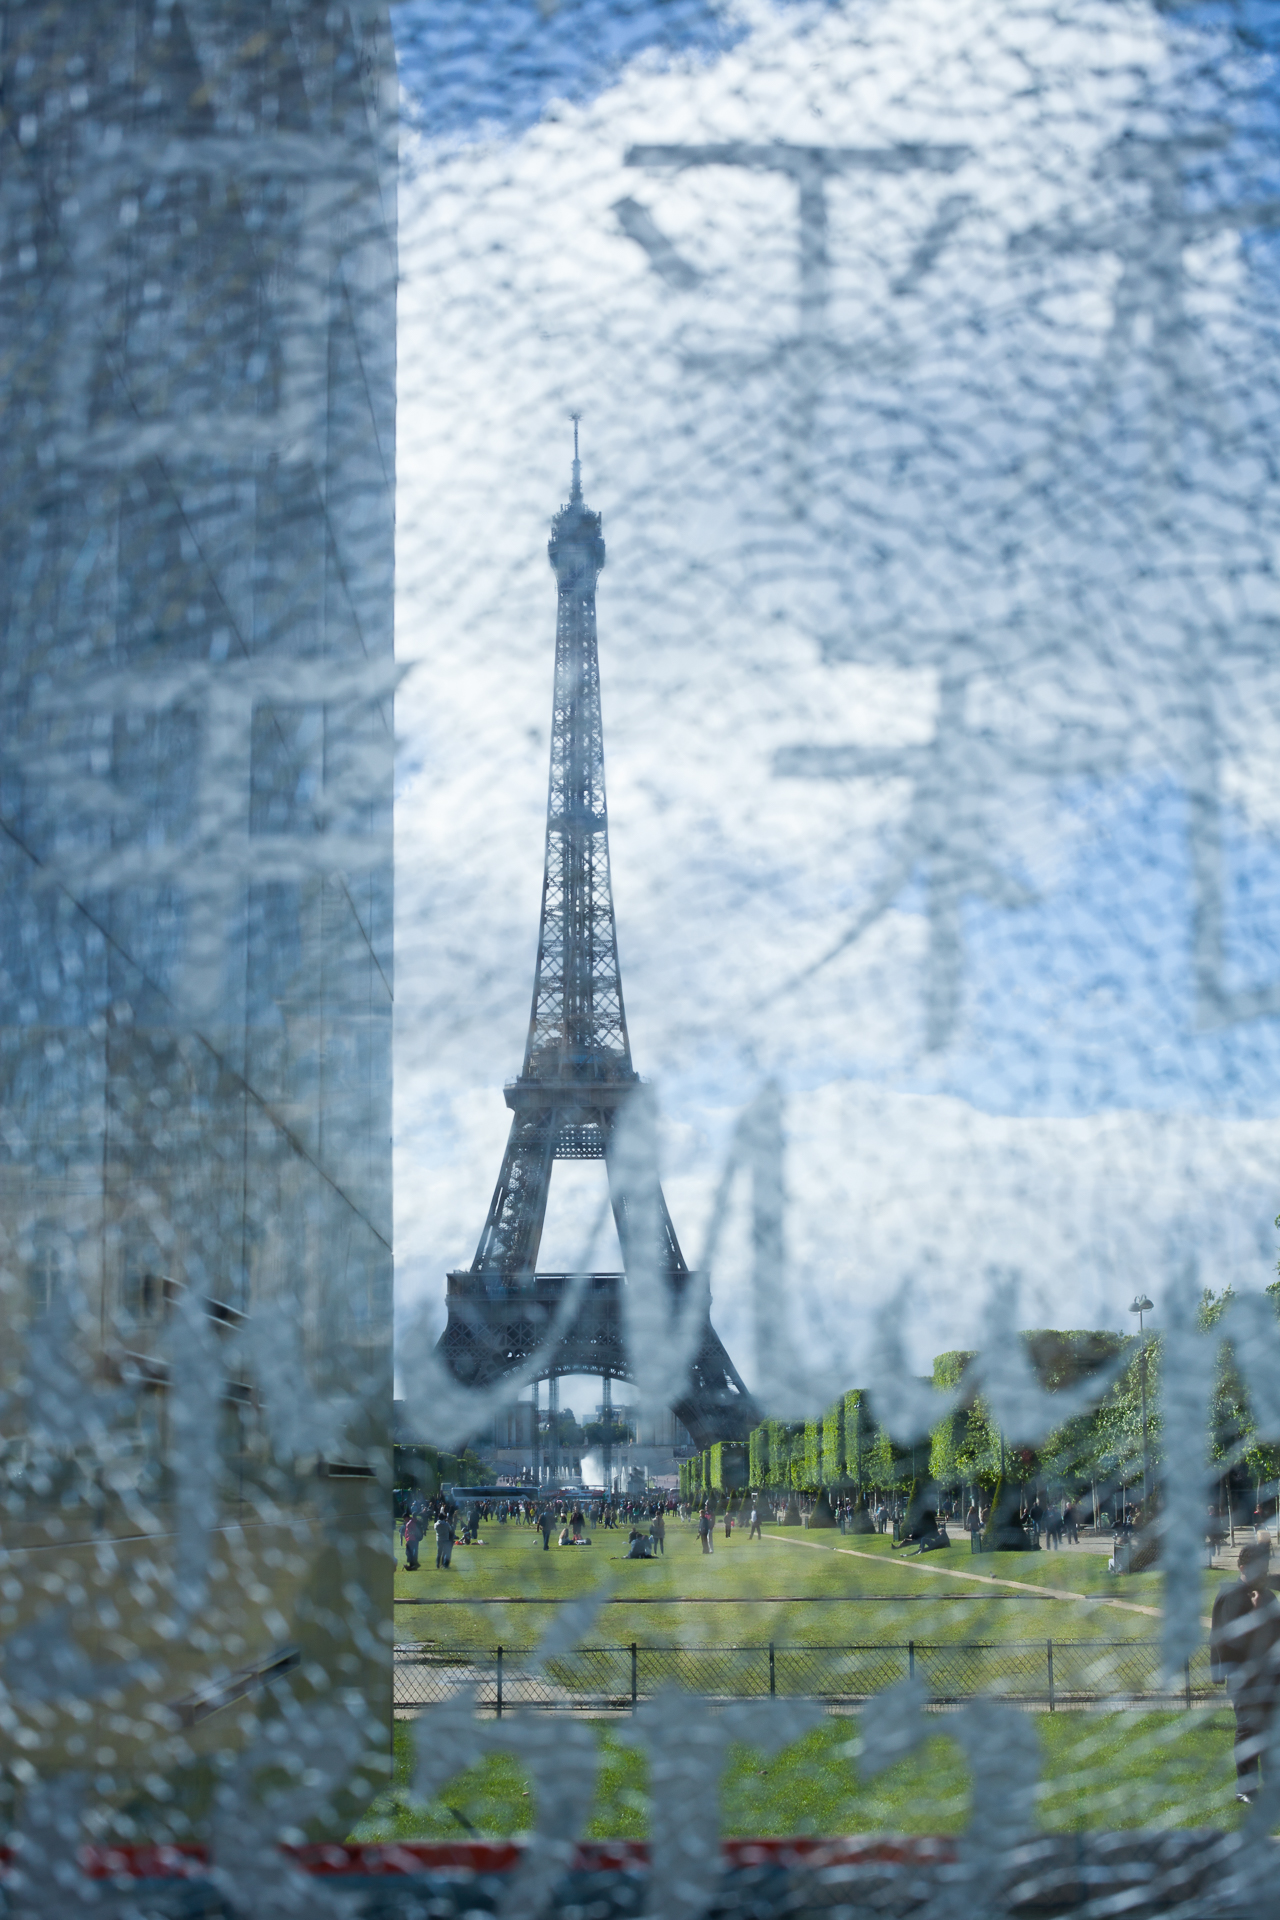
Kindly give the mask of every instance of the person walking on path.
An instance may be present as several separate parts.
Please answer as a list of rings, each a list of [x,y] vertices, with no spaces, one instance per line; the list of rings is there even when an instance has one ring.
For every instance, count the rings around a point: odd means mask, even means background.
[[[762,1538],[762,1533],[758,1502],[754,1497],[751,1504],[748,1541],[754,1538]]]
[[[422,1516],[416,1508],[411,1508],[405,1520],[403,1530],[403,1539],[406,1557],[405,1570],[412,1571],[419,1571],[419,1545],[423,1532],[423,1523]]]
[[[1227,1685],[1236,1720],[1234,1748],[1238,1800],[1250,1805],[1261,1784],[1261,1756],[1267,1744],[1280,1692],[1280,1606],[1268,1580],[1269,1542],[1265,1539],[1243,1546],[1238,1557],[1238,1582],[1221,1589],[1213,1605],[1210,1638],[1211,1672],[1214,1682]]]

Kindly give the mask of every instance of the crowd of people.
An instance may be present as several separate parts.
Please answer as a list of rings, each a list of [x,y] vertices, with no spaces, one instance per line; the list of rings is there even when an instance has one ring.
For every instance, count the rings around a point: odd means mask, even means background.
[[[748,1539],[761,1537],[761,1519],[812,1521],[818,1501],[800,1496],[777,1506],[752,1492],[718,1510],[713,1496],[699,1504],[662,1496],[611,1500],[568,1495],[454,1502],[413,1493],[407,1498],[401,1528],[406,1571],[418,1571],[420,1542],[434,1532],[437,1569],[450,1570],[454,1545],[482,1544],[480,1524],[523,1525],[540,1534],[546,1551],[555,1535],[560,1547],[590,1546],[591,1526],[608,1533],[628,1525],[626,1559],[649,1559],[664,1554],[668,1515],[695,1525],[703,1554],[713,1555],[718,1529],[727,1543],[736,1525],[748,1521]],[[1210,1645],[1212,1679],[1226,1687],[1236,1721],[1234,1749],[1238,1800],[1250,1804],[1260,1789],[1262,1761],[1280,1705],[1280,1605],[1270,1579],[1270,1536],[1259,1524],[1256,1539],[1240,1549],[1237,1580],[1217,1594],[1212,1613]],[[840,1532],[893,1529],[895,1547],[922,1553],[950,1543],[946,1523],[961,1524],[960,1501],[920,1509],[913,1517],[901,1497],[869,1503],[839,1497],[831,1508]],[[1014,1522],[1050,1549],[1079,1540],[1080,1511],[1069,1498],[1044,1506],[1034,1494],[1020,1505]],[[1117,1539],[1133,1535],[1143,1519],[1141,1508],[1121,1501],[1115,1514],[1095,1514],[1094,1526],[1114,1526]],[[972,1535],[985,1530],[991,1517],[989,1506],[975,1499],[964,1508],[962,1527]],[[1212,1546],[1220,1545],[1227,1529],[1211,1507],[1205,1534]]]
[[[649,1558],[664,1553],[667,1516],[694,1523],[704,1554],[712,1555],[718,1530],[727,1542],[735,1527],[748,1524],[748,1538],[760,1538],[762,1522],[810,1526],[822,1496],[777,1494],[771,1490],[692,1501],[661,1493],[612,1498],[561,1489],[550,1494],[454,1501],[412,1493],[407,1497],[401,1530],[406,1571],[419,1571],[419,1548],[425,1536],[435,1533],[438,1568],[450,1568],[453,1545],[482,1544],[481,1524],[526,1526],[542,1534],[544,1548],[591,1546],[594,1533],[627,1530],[628,1558]],[[991,1520],[990,1504],[982,1497],[941,1499],[930,1508],[911,1512],[904,1496],[873,1493],[869,1499],[844,1494],[828,1500],[828,1513],[817,1524],[835,1524],[841,1533],[893,1533],[895,1546],[926,1552],[953,1544],[947,1526],[969,1535],[975,1551]],[[1118,1547],[1112,1566],[1122,1572],[1120,1546],[1133,1540],[1145,1520],[1141,1503],[1121,1497],[1113,1514],[1102,1510],[1085,1519],[1079,1505],[1069,1497],[1044,1503],[1033,1490],[1005,1515],[1001,1528],[1020,1531],[1029,1547],[1059,1550],[1064,1544],[1079,1545],[1081,1525],[1113,1533]],[[1227,1521],[1213,1505],[1207,1510],[1206,1541],[1217,1551],[1227,1538]],[[1267,1516],[1257,1513],[1253,1523],[1259,1528]]]
[[[748,1524],[748,1538],[760,1538],[762,1523],[812,1525],[817,1501],[813,1496],[774,1497],[771,1493],[750,1493],[717,1503],[713,1495],[697,1503],[661,1494],[610,1499],[568,1491],[538,1498],[531,1495],[456,1501],[410,1494],[401,1526],[406,1571],[419,1571],[419,1543],[432,1531],[437,1539],[437,1568],[450,1568],[453,1545],[483,1544],[481,1525],[524,1526],[541,1533],[544,1548],[591,1546],[595,1532],[609,1533],[627,1528],[628,1558],[650,1558],[664,1553],[667,1515],[694,1524],[705,1555],[713,1554],[718,1531],[727,1542],[735,1527]],[[909,1517],[905,1498],[873,1495],[870,1503],[844,1495],[830,1503],[830,1518],[842,1534],[861,1532],[894,1533],[895,1544],[925,1552],[951,1544],[947,1523],[974,1535],[985,1531],[990,1517],[989,1505],[972,1500],[962,1515],[960,1501],[945,1502]],[[1078,1544],[1081,1519],[1077,1505],[1068,1499],[1044,1507],[1034,1494],[1009,1519],[1026,1531],[1030,1544],[1058,1548],[1064,1540]],[[1129,1505],[1117,1520],[1117,1532],[1127,1532],[1140,1521],[1140,1511]]]
[[[539,1498],[531,1495],[456,1501],[414,1492],[406,1496],[400,1529],[405,1571],[421,1571],[419,1553],[423,1538],[434,1531],[437,1545],[436,1569],[451,1569],[453,1546],[484,1545],[481,1525],[524,1526],[542,1535],[543,1549],[549,1551],[554,1537],[559,1547],[591,1546],[593,1529],[609,1533],[629,1525],[627,1558],[638,1558],[665,1553],[666,1513],[678,1511],[676,1502],[660,1495],[637,1498],[583,1498],[580,1493]]]
[[[694,1525],[705,1554],[712,1555],[718,1529],[726,1542],[736,1527],[747,1521],[749,1538],[760,1538],[763,1518],[778,1518],[757,1495],[744,1496],[737,1511],[727,1501],[719,1509],[711,1496],[699,1504],[658,1493],[610,1500],[571,1492],[536,1498],[532,1495],[455,1501],[414,1492],[406,1497],[400,1530],[406,1572],[420,1571],[419,1549],[424,1537],[433,1532],[437,1543],[436,1568],[449,1570],[454,1545],[484,1545],[481,1525],[524,1526],[542,1537],[543,1550],[592,1546],[594,1534],[627,1530],[626,1559],[645,1559],[664,1556],[668,1516]]]

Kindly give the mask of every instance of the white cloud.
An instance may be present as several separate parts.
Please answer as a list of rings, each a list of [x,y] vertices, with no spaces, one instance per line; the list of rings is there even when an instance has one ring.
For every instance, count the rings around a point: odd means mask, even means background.
[[[555,603],[546,522],[568,490],[568,409],[583,408],[584,481],[610,550],[598,597],[615,897],[633,1051],[681,1132],[668,1193],[691,1259],[731,1114],[771,1071],[791,1089],[793,1241],[831,1335],[855,1345],[869,1303],[905,1280],[921,1315],[921,1353],[963,1338],[991,1261],[1024,1269],[1030,1320],[1095,1321],[1140,1278],[1153,1291],[1170,1221],[1189,1218],[1214,1273],[1261,1277],[1260,1238],[1280,1184],[1257,1122],[1219,1117],[1268,1098],[1265,1074],[1205,1096],[1150,1068],[1145,1112],[1068,1119],[1000,1117],[947,1093],[947,1061],[923,1056],[922,980],[931,949],[923,895],[897,896],[856,945],[799,991],[780,990],[839,940],[891,864],[913,797],[908,774],[847,781],[774,778],[774,754],[798,744],[921,747],[939,724],[939,681],[968,647],[967,724],[1015,750],[995,793],[955,796],[971,846],[1045,895],[1108,845],[1025,759],[1099,727],[1121,738],[1129,770],[1182,780],[1198,752],[1187,700],[1224,633],[1276,617],[1272,504],[1253,461],[1275,410],[1269,375],[1240,414],[1240,375],[1260,341],[1235,242],[1211,236],[1191,261],[1200,386],[1211,398],[1218,353],[1233,358],[1218,416],[1231,431],[1228,461],[1196,444],[1177,492],[1162,496],[1146,368],[1119,333],[1120,253],[1147,214],[1146,188],[1114,170],[1122,136],[1167,130],[1185,29],[1142,5],[1009,8],[999,0],[902,0],[818,11],[753,5],[744,42],[711,65],[643,62],[587,107],[565,107],[520,138],[423,160],[403,192],[398,650],[417,664],[397,703],[404,762],[398,809],[397,1245],[402,1296],[438,1299],[445,1267],[470,1260],[498,1169],[508,1119],[499,1090],[523,1053],[539,908]],[[785,345],[797,329],[796,187],[778,175],[733,168],[643,171],[623,164],[630,143],[731,140],[873,147],[913,140],[967,147],[955,173],[854,174],[831,186],[827,330],[806,360]],[[612,211],[628,195],[641,202],[701,279],[684,292],[662,280]],[[1227,775],[1255,825],[1278,817],[1266,755],[1243,744]],[[1161,981],[1176,971],[1192,913],[1181,877],[1154,923]],[[1169,997],[1147,1051],[1199,1045],[1190,1016]],[[893,294],[942,215],[951,223],[912,292]],[[725,1275],[725,1330],[750,1345],[734,1279]],[[1254,721],[1274,726],[1280,692],[1268,682]],[[956,1038],[980,1047],[969,1009]],[[733,351],[761,364],[707,366]]]

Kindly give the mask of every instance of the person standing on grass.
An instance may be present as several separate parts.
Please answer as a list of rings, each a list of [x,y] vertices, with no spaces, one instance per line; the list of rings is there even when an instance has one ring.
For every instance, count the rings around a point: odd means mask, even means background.
[[[712,1526],[708,1512],[705,1506],[700,1510],[698,1522],[698,1534],[700,1539],[702,1551],[704,1555],[712,1552],[711,1536]]]
[[[449,1566],[453,1540],[453,1528],[447,1512],[442,1508],[434,1524],[434,1529],[437,1545],[436,1569]]]
[[[651,1537],[655,1543],[658,1554],[665,1555],[665,1522],[663,1510],[660,1505],[655,1515],[650,1529]]]
[[[1214,1682],[1227,1685],[1236,1720],[1234,1748],[1238,1800],[1250,1805],[1261,1785],[1261,1759],[1280,1698],[1280,1607],[1269,1581],[1269,1543],[1266,1539],[1243,1546],[1238,1557],[1238,1582],[1221,1589],[1214,1602],[1210,1636],[1211,1672]]]
[[[748,1540],[762,1537],[762,1532],[759,1511],[758,1499],[753,1496],[751,1504]]]
[[[423,1533],[423,1518],[415,1505],[410,1510],[404,1522],[403,1537],[406,1557],[405,1570],[412,1571],[419,1571],[419,1546]]]
[[[554,1529],[554,1520],[549,1507],[544,1505],[540,1515],[538,1523],[543,1534],[544,1551],[549,1551],[550,1538]]]

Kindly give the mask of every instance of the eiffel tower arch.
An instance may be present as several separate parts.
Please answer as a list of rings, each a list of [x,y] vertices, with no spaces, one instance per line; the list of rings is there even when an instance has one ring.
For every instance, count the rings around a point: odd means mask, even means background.
[[[529,1030],[521,1072],[504,1090],[513,1121],[493,1197],[472,1265],[447,1275],[447,1323],[437,1351],[461,1383],[483,1388],[521,1372],[546,1344],[571,1287],[582,1288],[577,1307],[536,1377],[556,1382],[565,1374],[597,1375],[609,1386],[633,1377],[624,1337],[625,1271],[574,1275],[538,1271],[538,1257],[554,1161],[603,1159],[625,1268],[630,1260],[632,1197],[613,1147],[618,1116],[638,1086],[627,1031],[611,888],[595,600],[596,583],[606,557],[600,517],[583,503],[576,421],[570,501],[554,516],[547,554],[559,584],[549,785],[540,930]],[[700,1449],[720,1440],[743,1440],[762,1416],[706,1315],[686,1381],[672,1394],[672,1410]],[[689,1271],[660,1188],[657,1194],[660,1272],[674,1310],[698,1277]]]

